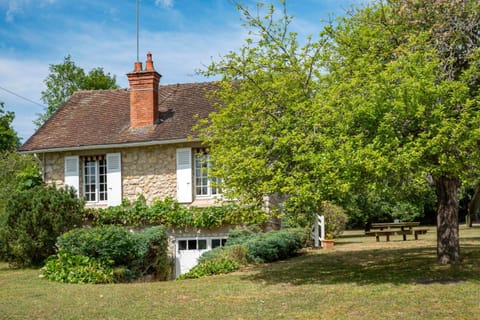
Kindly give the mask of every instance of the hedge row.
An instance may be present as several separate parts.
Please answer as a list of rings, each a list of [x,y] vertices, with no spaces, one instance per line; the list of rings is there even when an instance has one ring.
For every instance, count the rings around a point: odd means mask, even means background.
[[[159,199],[154,201],[151,205],[147,205],[145,198],[141,195],[136,201],[132,202],[124,200],[122,205],[103,209],[90,209],[86,211],[85,219],[92,225],[118,225],[133,226],[156,225],[164,225],[168,227],[175,227],[179,228],[190,227],[207,228],[225,225],[247,224],[260,224],[265,222],[267,218],[266,214],[252,208],[242,207],[235,204],[230,204],[222,206],[216,206],[201,208],[192,206],[190,207],[183,206],[179,203],[171,198]]]

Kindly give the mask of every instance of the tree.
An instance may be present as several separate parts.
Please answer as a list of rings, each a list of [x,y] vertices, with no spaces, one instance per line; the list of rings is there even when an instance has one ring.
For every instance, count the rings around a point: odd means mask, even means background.
[[[219,75],[223,78],[214,97],[218,103],[216,112],[212,113],[207,121],[200,122],[200,132],[204,143],[210,147],[209,152],[212,162],[210,175],[222,178],[224,192],[233,197],[263,207],[265,195],[284,200],[283,211],[299,211],[313,213],[317,211],[318,203],[322,198],[318,191],[318,176],[320,169],[316,170],[312,159],[322,147],[322,142],[316,138],[316,125],[312,118],[315,98],[319,91],[318,79],[320,71],[320,44],[308,38],[303,46],[297,39],[297,34],[289,31],[292,18],[287,14],[286,5],[282,2],[283,8],[282,15],[278,21],[272,20],[276,13],[274,6],[269,6],[266,16],[254,15],[245,7],[238,5],[238,9],[242,12],[250,37],[238,52],[230,52],[219,61],[213,62],[203,73],[208,76]],[[258,13],[262,8],[262,4],[258,4]]]
[[[219,101],[216,112],[200,125],[201,136],[210,147],[212,174],[222,178],[227,192],[239,199],[262,204],[265,195],[276,195],[285,200],[283,209],[292,211],[299,217],[318,210],[321,200],[330,200],[337,204],[356,205],[363,201],[369,206],[377,201],[402,208],[415,203],[420,191],[425,194],[424,202],[428,202],[428,186],[435,192],[437,203],[437,260],[443,264],[459,262],[458,205],[457,195],[461,182],[472,181],[478,177],[480,121],[479,104],[480,52],[478,48],[479,6],[476,1],[408,0],[390,0],[386,2],[377,1],[356,9],[323,30],[317,42],[309,38],[303,46],[298,43],[296,34],[288,31],[290,20],[283,0],[283,16],[276,22],[273,5],[265,16],[254,15],[239,5],[251,37],[238,52],[231,52],[209,66],[204,74],[222,76],[215,98]]]
[[[334,146],[345,152],[351,152],[357,159],[356,164],[377,180],[390,182],[394,185],[409,185],[411,180],[426,179],[434,188],[437,198],[437,259],[441,264],[455,263],[460,260],[458,225],[458,191],[462,181],[468,181],[478,177],[480,126],[478,86],[480,70],[478,41],[479,33],[479,6],[477,1],[455,1],[427,0],[423,1],[391,0],[387,2],[378,1],[354,12],[351,16],[343,18],[325,30],[328,45],[325,51],[328,86],[328,98],[322,102],[329,119],[328,123],[333,123],[337,134],[346,139]]]
[[[102,68],[94,68],[87,75],[81,67],[76,66],[68,54],[64,59],[63,63],[59,64],[53,64],[49,66],[50,73],[44,81],[47,88],[45,91],[42,91],[42,100],[47,106],[44,114],[40,114],[34,123],[38,128],[44,124],[48,119],[61,105],[65,103],[68,99],[75,91],[82,90],[114,89],[119,87],[116,83],[116,77],[104,72]]]
[[[12,151],[16,149],[19,145],[20,141],[15,131],[12,126],[12,124],[14,117],[14,112],[4,111],[4,103],[0,101],[0,153],[7,151]]]

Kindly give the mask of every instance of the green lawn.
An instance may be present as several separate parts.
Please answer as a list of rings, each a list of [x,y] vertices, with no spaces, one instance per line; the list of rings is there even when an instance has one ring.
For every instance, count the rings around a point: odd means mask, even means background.
[[[460,265],[448,267],[437,265],[435,257],[436,246],[434,229],[420,236],[420,240],[401,241],[401,236],[396,236],[388,243],[384,242],[376,243],[374,237],[364,237],[362,232],[348,232],[338,240],[333,250],[308,250],[297,258],[276,263],[250,267],[237,273],[194,280],[110,285],[70,285],[51,282],[38,278],[38,270],[9,270],[5,264],[0,264],[0,319],[238,319],[480,319],[480,228],[469,229],[461,227],[461,253],[464,260]]]

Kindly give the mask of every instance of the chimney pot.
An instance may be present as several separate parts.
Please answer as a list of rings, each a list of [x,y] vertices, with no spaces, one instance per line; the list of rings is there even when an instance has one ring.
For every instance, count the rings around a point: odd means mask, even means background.
[[[152,59],[152,53],[150,52],[148,52],[147,55],[146,67],[145,70],[148,71],[153,71],[155,70],[154,67]]]
[[[132,71],[136,72],[139,72],[143,71],[142,62],[137,61],[137,62],[134,63],[134,70]]]

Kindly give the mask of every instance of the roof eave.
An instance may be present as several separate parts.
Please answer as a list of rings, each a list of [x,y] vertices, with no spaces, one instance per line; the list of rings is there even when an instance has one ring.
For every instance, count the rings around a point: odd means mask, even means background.
[[[158,140],[137,142],[133,142],[110,144],[95,145],[75,146],[63,147],[38,149],[23,151],[19,151],[20,154],[49,153],[58,152],[78,151],[103,149],[124,148],[143,147],[147,146],[162,145],[175,144],[191,142],[201,142],[202,140],[198,138],[178,138],[180,139]]]

